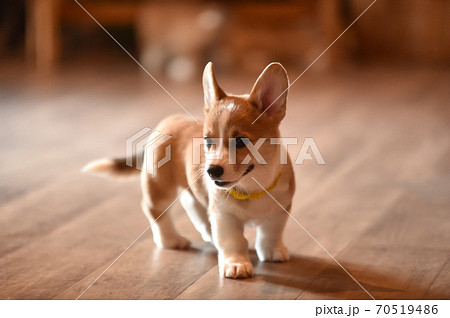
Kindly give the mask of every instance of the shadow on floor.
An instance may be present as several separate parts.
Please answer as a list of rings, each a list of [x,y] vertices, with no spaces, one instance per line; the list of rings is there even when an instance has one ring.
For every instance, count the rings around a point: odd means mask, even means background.
[[[304,298],[356,299],[370,299],[369,295],[336,263],[331,259],[293,255],[288,263],[262,263],[257,260],[256,254],[253,254],[252,259],[255,266],[256,277],[260,276],[262,280],[270,284],[282,285],[293,288],[298,289],[300,293],[299,299]],[[377,299],[404,299],[413,298],[426,293],[426,287],[418,285],[414,286],[406,279],[390,273],[379,271],[369,267],[347,262],[345,263],[341,262],[341,264],[367,291]]]

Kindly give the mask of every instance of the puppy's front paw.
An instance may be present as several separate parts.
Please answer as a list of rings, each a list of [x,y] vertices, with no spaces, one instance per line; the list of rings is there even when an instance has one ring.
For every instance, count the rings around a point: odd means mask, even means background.
[[[220,269],[222,277],[237,279],[235,278],[248,278],[252,276],[253,274],[253,268],[252,264],[248,261],[239,261],[231,259],[229,259],[224,262]]]
[[[287,249],[284,245],[283,245],[273,248],[256,248],[257,254],[260,261],[275,262],[284,262],[289,260],[289,253]]]
[[[168,237],[155,239],[155,241],[156,245],[160,248],[173,249],[186,249],[190,247],[191,242],[187,239],[184,237],[180,235],[175,235]]]

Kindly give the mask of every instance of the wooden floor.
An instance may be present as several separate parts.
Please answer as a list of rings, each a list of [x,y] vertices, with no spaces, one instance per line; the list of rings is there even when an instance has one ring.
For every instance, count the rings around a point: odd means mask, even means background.
[[[292,214],[376,299],[450,299],[450,71],[372,68],[326,76],[307,72],[291,89],[287,116],[281,128],[285,137],[314,138],[326,162],[323,167],[310,161],[295,167],[297,187]],[[138,73],[132,64],[122,68],[104,69],[69,67],[48,82],[33,78],[11,67],[2,67],[0,81],[0,299],[76,299],[148,225],[140,209],[139,182],[114,182],[83,175],[79,171],[85,163],[95,158],[125,155],[125,139],[144,127],[153,127],[165,116],[181,110],[150,78]],[[247,280],[228,280],[219,277],[214,248],[203,243],[177,202],[172,211],[179,230],[193,241],[194,248],[187,251],[162,250],[155,248],[148,230],[80,299],[369,299],[368,295],[291,219],[284,234],[292,259],[284,264],[259,263],[253,249],[251,255],[256,271],[255,277]],[[199,82],[188,85],[168,85],[169,89],[184,106],[197,116],[202,114],[201,86]],[[218,75],[226,90],[243,93],[249,90],[256,76],[224,78]],[[302,70],[289,70],[291,80]],[[254,242],[254,230],[247,233],[250,243]],[[298,153],[299,147],[289,148],[292,155]]]

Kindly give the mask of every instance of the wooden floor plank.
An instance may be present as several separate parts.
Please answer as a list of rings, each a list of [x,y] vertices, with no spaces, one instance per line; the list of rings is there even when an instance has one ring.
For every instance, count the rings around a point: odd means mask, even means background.
[[[80,299],[171,299],[193,283],[217,262],[216,252],[214,248],[198,241],[194,242],[194,248],[183,251],[157,249],[148,234],[145,239],[140,240],[109,269]],[[75,299],[104,271],[103,266],[76,284],[55,297],[55,299]]]
[[[401,198],[388,213],[371,228],[354,244],[338,257],[349,262],[359,264],[357,267],[347,263],[348,270],[354,273],[354,277],[373,294],[376,299],[422,299],[436,277],[448,261],[448,243],[450,239],[450,235],[448,222],[443,222],[450,208],[450,201],[446,204],[431,202],[429,200],[408,194]],[[314,299],[318,296],[317,291],[321,290],[320,297],[335,299],[368,299],[354,283],[351,289],[352,282],[345,284],[334,284],[338,276],[347,276],[334,266],[327,268],[299,299]],[[449,290],[436,289],[436,298],[450,298]]]
[[[129,211],[129,199],[135,199],[138,203],[138,196],[131,193],[122,193],[122,195],[117,194],[109,200],[69,223],[60,227],[50,234],[7,255],[0,259],[0,275],[3,279],[0,283],[0,298],[27,299],[32,298],[47,299],[52,298],[106,263],[121,252],[146,226],[144,217],[138,212],[139,204],[135,205],[135,211]]]
[[[290,137],[314,137],[327,163],[324,167],[308,162],[295,168],[297,183],[293,214],[376,298],[448,298],[450,223],[448,215],[450,186],[450,110],[447,105],[450,95],[447,86],[450,74],[444,71],[428,71],[390,70],[381,68],[344,73],[337,76],[311,76],[302,80],[291,90],[288,113],[282,127],[283,135]],[[154,127],[160,119],[173,112],[179,112],[179,107],[156,87],[144,85],[131,73],[117,73],[119,80],[104,81],[101,74],[84,81],[86,71],[74,70],[44,89],[31,87],[11,89],[1,108],[0,225],[0,299],[75,299],[134,240],[148,224],[140,211],[138,183],[115,183],[80,175],[79,168],[88,161],[97,157],[123,154],[125,139],[143,127]],[[259,263],[253,250],[251,256],[257,274],[250,280],[227,280],[219,277],[215,249],[203,244],[178,203],[174,208],[175,221],[181,232],[194,241],[194,249],[182,252],[156,249],[148,232],[131,248],[83,295],[83,299],[256,299],[323,299],[367,298],[366,294],[294,222],[289,222],[284,236],[293,259],[285,264]],[[201,85],[197,83],[173,88],[193,113],[201,117]],[[226,90],[238,92],[254,79],[223,78]],[[254,242],[254,230],[248,230],[249,243]],[[299,146],[290,148],[290,153],[296,155]]]
[[[450,275],[450,256],[446,263],[443,267],[441,271],[436,277],[426,293],[423,298],[426,299],[450,299],[450,291],[449,287]]]

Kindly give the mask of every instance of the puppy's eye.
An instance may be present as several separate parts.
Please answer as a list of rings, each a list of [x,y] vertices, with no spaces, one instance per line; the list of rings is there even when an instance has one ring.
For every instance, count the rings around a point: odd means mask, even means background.
[[[236,148],[242,148],[246,146],[246,145],[249,141],[249,139],[244,137],[239,137],[235,139],[235,142]]]
[[[212,147],[213,143],[211,138],[206,137],[204,138],[206,147],[209,149]]]

